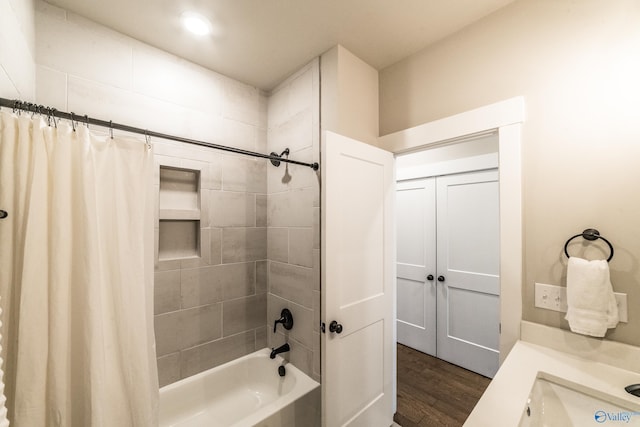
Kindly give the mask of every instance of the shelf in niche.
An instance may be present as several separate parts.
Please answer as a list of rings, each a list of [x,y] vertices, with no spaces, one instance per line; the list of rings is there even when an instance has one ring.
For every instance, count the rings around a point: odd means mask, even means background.
[[[185,259],[200,257],[200,220],[186,220],[160,219],[159,225],[158,261]]]
[[[199,220],[201,214],[199,209],[159,209],[159,220]]]
[[[199,211],[200,205],[200,171],[198,170],[180,168],[160,165],[159,200],[159,207],[161,212],[170,210],[175,211]]]

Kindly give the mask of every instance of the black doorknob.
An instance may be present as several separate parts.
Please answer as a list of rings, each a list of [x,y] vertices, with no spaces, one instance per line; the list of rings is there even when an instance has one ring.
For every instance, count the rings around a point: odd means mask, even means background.
[[[8,216],[8,212],[4,210],[0,210],[0,219],[3,219],[7,217]]]
[[[335,320],[331,322],[329,326],[329,331],[333,333],[334,332],[338,334],[339,334],[342,332],[343,328],[341,324],[340,324]]]
[[[437,280],[440,282],[444,282],[445,281],[445,277],[441,275],[442,276],[438,276]]]
[[[430,274],[427,276],[427,280],[430,281],[434,280],[434,276],[431,274]]]

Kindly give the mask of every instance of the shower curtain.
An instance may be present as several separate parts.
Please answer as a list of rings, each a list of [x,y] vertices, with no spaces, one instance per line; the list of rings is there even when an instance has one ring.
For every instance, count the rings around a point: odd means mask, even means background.
[[[0,209],[8,211],[8,217],[0,220],[0,300],[3,306],[2,329],[6,390],[11,427],[70,426],[76,427],[157,426],[158,386],[153,328],[153,231],[152,150],[139,139],[99,136],[83,125],[72,126],[66,122],[50,123],[43,117],[0,111]]]

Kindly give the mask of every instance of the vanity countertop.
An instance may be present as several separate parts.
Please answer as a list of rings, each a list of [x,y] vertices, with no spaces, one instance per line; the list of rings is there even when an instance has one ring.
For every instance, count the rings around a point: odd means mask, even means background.
[[[527,401],[528,395],[539,372],[544,372],[616,397],[630,403],[634,406],[640,405],[640,398],[628,394],[623,388],[630,384],[640,383],[640,348],[614,342],[575,335],[570,332],[528,322],[522,322],[521,340],[516,343],[478,403],[464,424],[465,427],[513,427],[518,425]]]

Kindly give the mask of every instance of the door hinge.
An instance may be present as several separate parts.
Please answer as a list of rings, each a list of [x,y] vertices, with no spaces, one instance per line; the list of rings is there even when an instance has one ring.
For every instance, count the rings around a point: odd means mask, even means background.
[[[501,323],[499,323],[499,334],[501,334]]]

